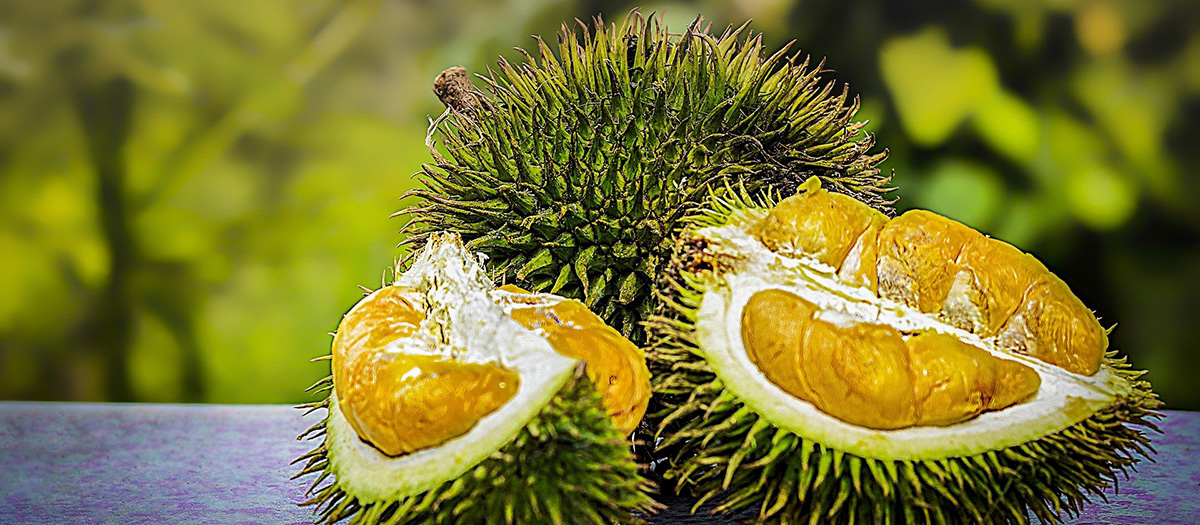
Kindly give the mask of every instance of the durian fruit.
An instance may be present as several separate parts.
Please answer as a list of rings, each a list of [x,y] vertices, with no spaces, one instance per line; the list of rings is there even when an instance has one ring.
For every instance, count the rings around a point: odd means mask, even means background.
[[[1148,436],[1159,402],[1139,373],[1107,346],[1107,332],[1061,280],[1029,254],[947,218],[924,211],[910,211],[893,220],[854,199],[826,191],[814,177],[787,199],[752,199],[743,192],[729,192],[682,234],[663,288],[664,310],[648,321],[649,355],[656,398],[663,408],[647,417],[657,422],[662,447],[672,452],[666,477],[719,512],[741,511],[759,523],[1027,523],[1033,515],[1047,523],[1073,513],[1152,450]]]
[[[460,232],[470,249],[487,254],[498,280],[579,300],[636,343],[643,343],[640,322],[654,310],[652,288],[665,266],[684,217],[692,213],[714,189],[737,183],[753,194],[775,191],[793,192],[810,175],[821,175],[830,187],[886,211],[889,204],[882,196],[889,179],[876,169],[886,152],[871,152],[875,140],[853,119],[859,103],[847,90],[821,78],[823,62],[814,66],[788,46],[767,56],[760,37],[740,27],[713,36],[701,19],[674,35],[654,17],[646,19],[635,11],[621,25],[579,24],[579,30],[563,25],[556,52],[539,38],[535,56],[527,51],[519,64],[502,60],[477,91],[462,68],[452,68],[439,77],[435,90],[449,108],[430,128],[431,162],[417,176],[426,185],[407,194],[423,200],[399,213],[411,214],[405,242],[418,246],[434,231]]]
[[[313,387],[329,397],[309,405],[310,411],[326,408],[327,416],[300,437],[320,440],[319,446],[296,461],[305,463],[299,475],[318,474],[308,491],[318,520],[331,523],[348,518],[350,523],[608,524],[641,522],[637,515],[654,510],[653,485],[639,476],[627,436],[644,412],[649,396],[649,374],[641,351],[575,302],[554,296],[494,288],[479,259],[468,253],[457,235],[432,235],[428,244],[391,284],[368,294],[344,316],[333,341],[330,376]]]

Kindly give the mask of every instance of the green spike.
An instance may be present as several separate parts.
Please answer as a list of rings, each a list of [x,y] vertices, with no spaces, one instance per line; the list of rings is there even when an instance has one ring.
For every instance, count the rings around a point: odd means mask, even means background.
[[[636,273],[629,273],[622,279],[617,297],[615,301],[620,304],[626,304],[631,301],[639,294],[640,290],[639,282]],[[564,265],[564,270],[570,268]]]
[[[589,285],[590,281],[588,277],[588,271],[591,267],[591,264],[598,250],[598,246],[589,246],[581,251],[575,259],[573,266],[576,274],[580,281],[582,286],[583,293],[586,297],[589,293]]]
[[[568,284],[572,275],[572,270],[571,266],[562,266],[558,276],[549,292],[553,294],[559,291]]]
[[[553,264],[553,257],[549,249],[543,248],[520,269],[517,273],[517,279],[525,280],[527,276],[537,273],[549,267]]]

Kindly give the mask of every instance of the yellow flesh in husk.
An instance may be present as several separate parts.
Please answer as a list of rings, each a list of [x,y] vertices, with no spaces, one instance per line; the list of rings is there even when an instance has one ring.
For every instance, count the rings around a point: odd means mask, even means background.
[[[557,352],[565,356],[583,360],[587,365],[587,374],[594,383],[617,427],[627,434],[633,431],[644,415],[650,398],[650,376],[642,351],[578,301],[563,300],[551,305],[514,308],[511,313],[512,318],[527,328],[544,331],[546,338]],[[504,285],[499,290],[520,294],[531,293],[513,285]]]
[[[742,335],[749,357],[771,381],[793,395],[846,422],[878,429],[893,429],[919,425],[945,425],[968,419],[985,410],[1001,409],[1030,396],[1037,390],[1041,380],[1034,370],[1019,363],[995,358],[985,351],[933,331],[904,340],[900,332],[886,325],[859,323],[843,326],[819,319],[817,305],[786,291],[775,289],[757,292],[750,298],[742,313]]]
[[[674,283],[693,329],[686,339],[674,334],[678,326],[662,319],[652,320],[656,331],[670,336],[656,343],[673,362],[690,352],[704,358],[728,395],[775,426],[831,448],[863,457],[909,460],[960,457],[1022,444],[1075,425],[1130,393],[1135,385],[1103,357],[1107,343],[1097,320],[1061,282],[1032,257],[955,222],[926,212],[912,212],[891,220],[851,198],[823,190],[813,177],[792,197],[766,208],[742,196],[715,199],[713,213],[702,215],[680,241],[681,281]]]
[[[1096,318],[1056,275],[1031,256],[1006,243],[988,237],[960,223],[923,210],[912,210],[891,221],[874,209],[850,197],[821,190],[815,178],[801,187],[802,193],[779,202],[749,233],[771,250],[786,256],[808,256],[837,270],[838,277],[848,284],[867,287],[881,297],[908,305],[941,318],[949,324],[985,338],[995,336],[1001,349],[1028,355],[1077,374],[1092,375],[1099,369],[1108,338]]]
[[[493,364],[464,363],[438,356],[404,354],[388,347],[395,341],[412,335],[425,316],[408,296],[414,292],[404,287],[390,286],[380,290],[344,317],[334,340],[331,365],[340,409],[359,436],[387,455],[397,456],[436,446],[467,432],[481,419],[509,401],[520,387],[517,373]]]

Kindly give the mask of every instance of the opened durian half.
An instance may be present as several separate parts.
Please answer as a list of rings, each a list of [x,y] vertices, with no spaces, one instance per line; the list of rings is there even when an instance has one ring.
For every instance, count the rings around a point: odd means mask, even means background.
[[[851,198],[826,191],[815,177],[782,202],[755,202],[748,196],[720,199],[683,234],[660,295],[670,306],[649,322],[651,370],[662,410],[651,415],[659,424],[660,449],[672,453],[667,477],[720,512],[748,509],[759,522],[960,523],[1026,523],[1032,514],[1048,522],[1075,511],[1151,450],[1145,433],[1159,403],[1147,383],[1107,346],[1107,332],[1062,281],[1031,256],[947,218],[917,209],[892,219]]]
[[[624,523],[640,521],[635,514],[653,510],[652,485],[639,476],[627,436],[643,416],[649,397],[649,374],[641,351],[576,301],[504,287],[497,290],[456,234],[433,235],[409,268],[391,284],[368,294],[344,316],[332,344],[330,377],[314,386],[329,396],[309,407],[327,409],[327,417],[301,437],[320,438],[321,445],[301,458],[304,474],[320,474],[309,489],[318,519],[330,523],[349,518],[351,523]]]

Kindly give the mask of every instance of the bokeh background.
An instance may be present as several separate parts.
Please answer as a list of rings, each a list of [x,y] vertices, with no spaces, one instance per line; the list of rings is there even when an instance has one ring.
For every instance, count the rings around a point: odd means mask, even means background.
[[[429,117],[443,110],[429,89],[436,73],[458,63],[478,73],[517,45],[532,45],[531,34],[553,35],[562,21],[601,15],[619,21],[635,3],[562,0],[388,1],[272,0],[130,0],[38,2],[6,2],[0,20],[0,399],[254,403],[303,402],[302,390],[326,372],[308,359],[325,353],[340,316],[361,296],[358,285],[377,286],[395,256],[403,218],[388,219],[421,163],[429,160],[423,141]],[[1200,2],[1124,0],[979,0],[955,2],[789,0],[642,2],[643,13],[662,12],[671,27],[681,29],[701,12],[719,28],[751,18],[773,48],[793,39],[863,98],[861,116],[892,154],[883,168],[894,171],[900,208],[925,207],[956,218],[1037,254],[1109,323],[1120,321],[1111,342],[1131,354],[1172,409],[1200,409],[1200,316]]]

